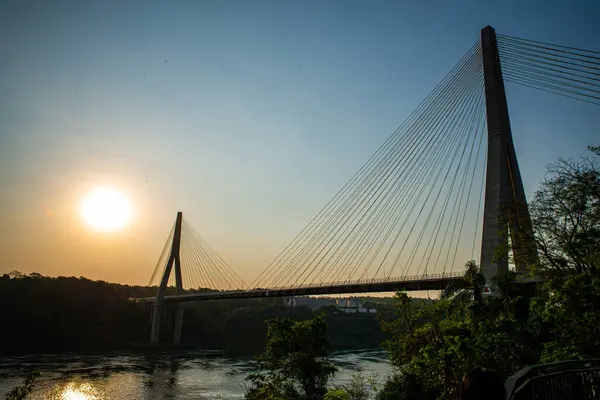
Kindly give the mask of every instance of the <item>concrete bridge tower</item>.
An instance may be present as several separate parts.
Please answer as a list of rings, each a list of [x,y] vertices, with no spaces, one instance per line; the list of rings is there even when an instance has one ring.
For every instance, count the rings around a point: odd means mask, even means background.
[[[176,289],[179,294],[183,292],[183,288],[180,255],[182,219],[182,212],[178,212],[175,225],[170,254],[163,274],[157,295],[154,302],[153,310],[151,334],[151,344],[155,345],[159,342],[160,325],[162,313],[164,305],[164,297],[173,266],[175,266],[175,275]],[[177,303],[174,331],[174,344],[180,344],[181,338],[183,319],[183,303]]]

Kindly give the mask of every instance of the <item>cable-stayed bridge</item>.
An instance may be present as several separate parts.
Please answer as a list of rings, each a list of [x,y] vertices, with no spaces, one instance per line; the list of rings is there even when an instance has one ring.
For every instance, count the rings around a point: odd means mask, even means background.
[[[481,30],[481,37],[351,179],[252,283],[247,286],[179,213],[149,284],[159,286],[157,297],[145,300],[154,302],[152,344],[158,341],[162,309],[166,303],[176,303],[175,342],[180,341],[184,302],[198,300],[413,290],[442,290],[451,282],[461,285],[465,260],[479,258],[482,273],[489,283],[497,273],[509,270],[509,259],[513,261],[517,272],[527,275],[528,267],[538,261],[529,212],[513,141],[504,86],[505,81],[600,106],[600,52],[499,35],[490,26]],[[175,286],[177,294],[166,295],[167,286]]]

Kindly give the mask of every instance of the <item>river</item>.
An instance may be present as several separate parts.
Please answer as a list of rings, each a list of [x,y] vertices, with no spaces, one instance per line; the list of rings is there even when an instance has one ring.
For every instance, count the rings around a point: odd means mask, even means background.
[[[95,355],[55,355],[4,357],[0,360],[0,397],[20,383],[26,370],[38,369],[41,373],[34,390],[28,399],[51,400],[168,399],[229,399],[242,398],[245,391],[245,377],[253,368],[253,360],[227,358],[215,353],[199,352],[173,352],[156,354],[126,353]],[[336,353],[332,359],[339,369],[332,382],[333,386],[347,383],[356,371],[375,376],[379,383],[394,372],[383,351],[353,351]]]

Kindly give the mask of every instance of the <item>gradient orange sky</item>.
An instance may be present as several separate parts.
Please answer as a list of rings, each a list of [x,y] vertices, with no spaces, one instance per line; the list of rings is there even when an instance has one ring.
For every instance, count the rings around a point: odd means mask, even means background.
[[[376,3],[339,1],[277,2],[148,2],[13,1],[0,4],[0,227],[0,251],[3,261],[0,272],[15,270],[53,275],[72,275],[123,283],[147,284],[178,210],[248,284],[282,250],[410,112],[479,37],[479,30],[489,24],[505,34],[593,49],[600,37],[598,2],[551,4],[547,2],[506,2],[498,9],[471,0],[460,7],[454,2]],[[577,156],[596,140],[600,118],[595,107],[509,87],[508,94],[515,140],[527,193],[530,197],[544,173],[545,164],[560,156]],[[131,198],[134,214],[130,225],[116,233],[98,233],[84,224],[77,207],[87,192],[97,186],[115,187]]]

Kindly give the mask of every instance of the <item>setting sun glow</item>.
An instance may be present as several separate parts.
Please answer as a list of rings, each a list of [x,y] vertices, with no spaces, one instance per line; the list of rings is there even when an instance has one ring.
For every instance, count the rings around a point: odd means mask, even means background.
[[[108,188],[96,188],[89,193],[83,201],[80,208],[81,214],[86,223],[92,228],[103,231],[110,231],[122,228],[129,223],[131,216],[131,207],[128,198],[122,193],[116,190]]]

